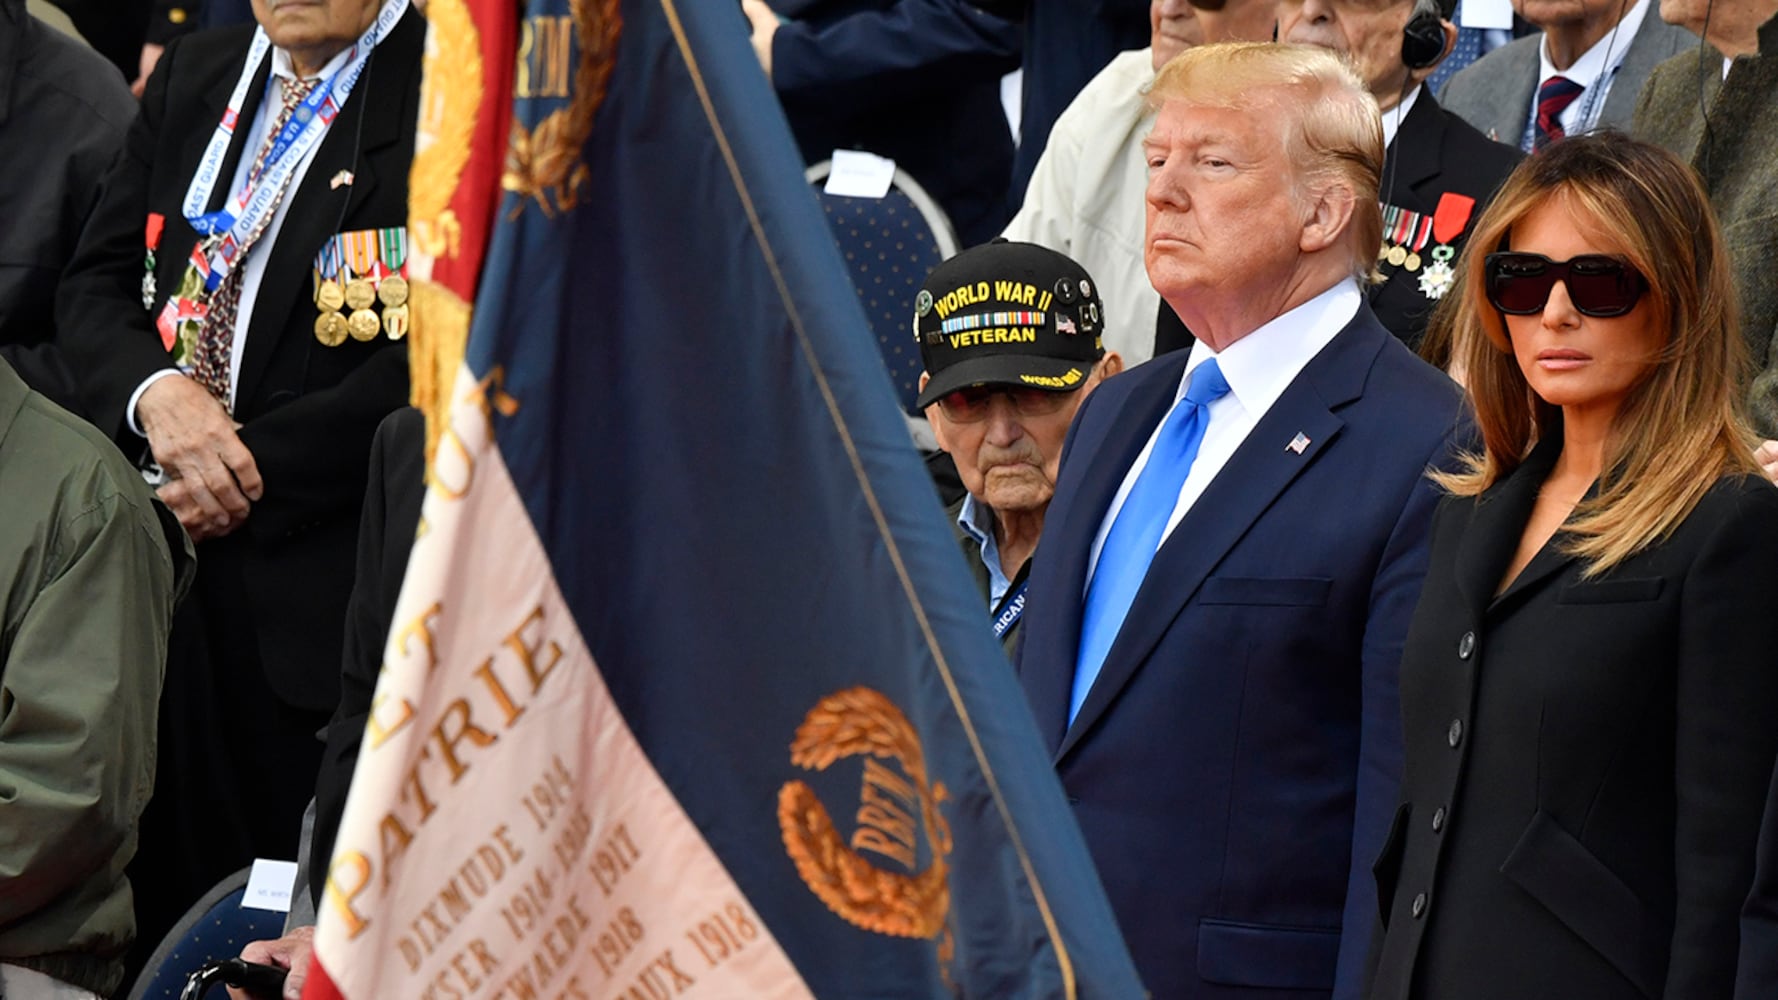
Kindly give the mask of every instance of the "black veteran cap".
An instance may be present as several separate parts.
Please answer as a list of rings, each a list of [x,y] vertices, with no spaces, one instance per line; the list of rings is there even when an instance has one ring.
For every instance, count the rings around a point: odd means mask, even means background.
[[[1080,265],[1060,253],[1032,244],[997,240],[959,253],[933,270],[916,297],[914,330],[930,380],[916,403],[923,408],[950,392],[976,385],[1008,385],[1068,392],[1083,386],[1092,367],[1102,356],[1103,315],[1096,284]]]

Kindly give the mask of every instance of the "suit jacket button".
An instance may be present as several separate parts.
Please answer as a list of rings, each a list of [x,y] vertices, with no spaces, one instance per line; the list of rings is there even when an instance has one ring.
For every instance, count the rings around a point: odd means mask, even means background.
[[[1467,631],[1461,637],[1458,644],[1458,655],[1460,659],[1467,660],[1472,656],[1475,644],[1475,635],[1473,631]]]
[[[1450,724],[1447,736],[1450,748],[1457,748],[1461,743],[1463,731],[1463,726],[1460,719],[1454,719]]]
[[[1431,822],[1431,828],[1436,834],[1442,830],[1446,816],[1446,809],[1441,806],[1435,810]]]
[[[1428,898],[1426,893],[1419,893],[1413,900],[1411,906],[1411,913],[1414,918],[1422,918],[1427,907]]]

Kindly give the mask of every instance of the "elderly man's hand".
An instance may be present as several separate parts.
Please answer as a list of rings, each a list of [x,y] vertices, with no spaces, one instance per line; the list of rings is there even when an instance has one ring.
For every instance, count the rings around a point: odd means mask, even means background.
[[[1766,440],[1756,451],[1756,457],[1763,469],[1765,475],[1776,484],[1778,484],[1778,440]]]
[[[253,456],[240,439],[228,412],[197,382],[185,376],[168,376],[153,383],[142,395],[137,404],[137,419],[146,433],[154,457],[170,479],[157,492],[196,542],[225,535],[243,525],[252,503],[261,497],[264,487]]]
[[[284,936],[276,940],[252,942],[245,946],[240,956],[244,961],[289,969],[282,993],[283,1000],[299,1000],[312,956],[314,926],[293,928]],[[269,1000],[273,999],[230,987],[227,991],[231,1000]]]
[[[763,0],[742,0],[742,9],[752,26],[751,39],[752,44],[768,78],[772,72],[772,41],[780,23],[778,16]]]

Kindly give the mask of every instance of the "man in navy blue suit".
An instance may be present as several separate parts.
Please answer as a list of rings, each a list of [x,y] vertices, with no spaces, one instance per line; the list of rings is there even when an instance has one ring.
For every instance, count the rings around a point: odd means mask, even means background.
[[[1390,824],[1400,763],[1397,660],[1424,573],[1428,527],[1437,496],[1423,472],[1448,457],[1463,403],[1455,384],[1417,359],[1377,321],[1361,294],[1381,242],[1377,187],[1384,149],[1376,104],[1355,74],[1329,52],[1307,47],[1241,43],[1195,48],[1165,68],[1154,83],[1145,256],[1150,279],[1197,337],[1193,346],[1109,380],[1082,405],[1071,430],[1032,576],[1020,676],[1147,988],[1168,1000],[1357,998],[1369,932],[1377,917],[1370,867]]]

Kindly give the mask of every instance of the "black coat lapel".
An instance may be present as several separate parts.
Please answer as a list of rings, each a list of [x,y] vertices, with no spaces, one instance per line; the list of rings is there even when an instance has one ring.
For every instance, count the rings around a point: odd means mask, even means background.
[[[1509,476],[1484,493],[1475,503],[1456,556],[1457,583],[1467,609],[1477,618],[1495,602],[1495,592],[1518,547],[1542,485],[1561,451],[1560,428],[1539,444]],[[1553,543],[1540,552],[1521,572],[1501,598],[1505,600],[1569,562]]]
[[[1161,547],[1149,569],[1096,680],[1056,754],[1063,757],[1102,714],[1143,664],[1207,577],[1284,490],[1332,444],[1345,424],[1333,411],[1360,396],[1371,365],[1389,337],[1368,307],[1361,307],[1356,317],[1310,362],[1261,419]],[[1310,441],[1300,454],[1288,447],[1299,433]]]
[[[1441,176],[1444,171],[1442,160],[1446,127],[1445,120],[1430,92],[1423,90],[1398,127],[1395,138],[1386,152],[1383,180],[1386,186],[1380,197],[1381,202],[1420,212],[1430,212],[1437,206],[1420,189],[1422,185]]]

